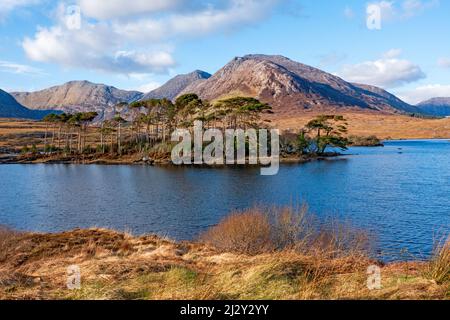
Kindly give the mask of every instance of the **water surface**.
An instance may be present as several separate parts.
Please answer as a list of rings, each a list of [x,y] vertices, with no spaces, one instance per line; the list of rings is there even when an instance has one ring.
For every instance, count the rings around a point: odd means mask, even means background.
[[[148,233],[157,233],[177,239],[193,239],[206,228],[215,224],[232,210],[247,208],[256,204],[283,205],[304,201],[308,203],[312,211],[320,216],[340,216],[376,234],[378,249],[399,259],[412,255],[420,257],[430,253],[436,235],[450,232],[450,142],[442,140],[428,141],[389,141],[384,148],[353,148],[346,153],[351,154],[337,159],[301,164],[282,165],[278,176],[260,176],[259,168],[227,168],[221,169],[176,167],[49,165],[0,165],[0,223],[17,229],[46,232],[98,226],[130,231],[137,234]]]

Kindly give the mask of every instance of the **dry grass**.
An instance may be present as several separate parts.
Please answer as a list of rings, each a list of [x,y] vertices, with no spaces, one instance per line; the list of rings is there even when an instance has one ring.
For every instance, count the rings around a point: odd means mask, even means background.
[[[352,227],[350,223],[345,224],[335,220],[330,220],[325,223],[319,223],[315,216],[310,214],[306,205],[294,207],[255,207],[251,209],[239,212],[235,212],[225,218],[218,224],[206,232],[200,237],[200,241],[214,247],[222,252],[232,252],[240,254],[255,255],[289,250],[304,254],[335,258],[343,256],[351,256],[366,257],[370,251],[369,237],[365,232]]]
[[[348,127],[349,135],[358,136],[376,136],[381,139],[420,139],[443,138],[450,138],[450,119],[423,119],[406,116],[379,113],[363,112],[353,112],[336,110],[336,112],[343,115],[348,121]],[[30,147],[33,143],[41,149],[46,125],[40,122],[5,119],[0,119],[0,149],[10,149],[19,151],[26,146]],[[286,115],[281,113],[272,115],[267,119],[271,121],[271,125],[282,130],[288,129],[295,130],[302,128],[304,125],[318,114],[314,112],[305,112],[300,115]],[[96,129],[90,128],[88,132],[86,144],[94,147],[98,145],[100,137]],[[124,127],[123,134],[124,140],[128,136],[132,136],[132,132]]]
[[[434,258],[428,263],[405,263],[382,266],[382,289],[370,291],[366,288],[367,267],[375,263],[366,256],[365,236],[347,224],[333,222],[317,225],[305,206],[294,208],[255,208],[232,215],[201,237],[204,243],[179,243],[153,236],[134,237],[130,235],[102,229],[78,230],[54,234],[37,234],[19,233],[0,227],[0,299],[275,299],[448,299],[450,294],[448,242],[437,250]],[[74,264],[80,266],[82,287],[78,290],[66,289],[67,267]]]
[[[366,286],[367,277],[366,270],[374,261],[350,251],[345,254],[345,246],[335,245],[340,237],[312,237],[317,240],[315,250],[299,250],[298,246],[287,245],[285,249],[274,249],[251,255],[222,250],[200,243],[179,243],[153,236],[134,237],[130,235],[102,229],[91,229],[52,234],[22,234],[9,231],[1,232],[2,258],[0,262],[0,299],[247,299],[448,299],[450,295],[450,283],[448,277],[448,254],[438,256],[429,263],[401,263],[382,266],[382,290],[368,290]],[[70,290],[66,289],[67,267],[74,264],[79,266],[81,271],[81,290]],[[269,220],[264,222],[254,213],[245,216],[249,223],[257,216],[262,230],[273,223]],[[285,216],[279,219],[284,223],[293,217],[285,212]],[[236,221],[240,216],[236,215],[229,221]],[[294,234],[298,235],[296,227]]]
[[[423,119],[406,116],[377,113],[363,112],[337,112],[343,115],[348,121],[348,127],[349,135],[360,136],[375,136],[381,139],[423,139],[446,138],[450,138],[450,118],[444,119]],[[303,115],[294,115],[289,117],[275,116],[272,120],[272,125],[281,129],[300,129],[317,114],[305,112]]]
[[[426,275],[440,284],[450,282],[450,238],[447,239],[436,244],[434,252],[430,262],[426,271]]]

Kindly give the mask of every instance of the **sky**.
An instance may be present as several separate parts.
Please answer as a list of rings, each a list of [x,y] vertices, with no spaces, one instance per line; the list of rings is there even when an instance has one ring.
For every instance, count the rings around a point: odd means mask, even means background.
[[[161,85],[175,75],[200,70],[214,73],[235,57],[253,53],[279,54],[337,75],[348,81],[374,85],[384,88],[410,103],[416,103],[434,97],[450,97],[450,41],[446,38],[450,33],[450,0],[403,0],[381,1],[343,0],[96,0],[0,0],[0,88],[7,91],[35,91],[74,80],[86,80],[96,83],[103,83],[123,89],[147,92]]]

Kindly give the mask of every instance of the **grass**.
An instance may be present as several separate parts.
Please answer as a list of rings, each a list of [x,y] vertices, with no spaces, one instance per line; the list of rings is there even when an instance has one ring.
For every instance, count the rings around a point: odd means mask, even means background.
[[[435,248],[433,255],[426,271],[427,276],[435,281],[440,284],[450,282],[450,237],[448,239],[438,242]]]
[[[450,118],[444,119],[424,119],[400,115],[385,114],[381,113],[340,111],[339,114],[343,115],[348,122],[348,129],[349,135],[358,136],[375,136],[382,140],[397,139],[423,139],[450,138]],[[281,129],[300,129],[317,114],[310,112],[306,112],[302,115],[292,115],[291,117],[282,115],[276,116],[272,121],[275,126]]]
[[[297,208],[255,208],[242,212],[237,212],[201,237],[201,242],[176,242],[154,236],[134,237],[128,234],[102,229],[75,230],[68,232],[52,234],[17,233],[4,229],[0,232],[1,259],[0,264],[0,299],[121,299],[125,300],[146,299],[220,299],[224,300],[235,299],[280,299],[287,300],[312,299],[450,299],[450,293],[448,244],[440,246],[433,258],[428,262],[396,263],[381,265],[382,285],[381,290],[369,290],[366,285],[368,267],[376,263],[366,255],[365,244],[358,247],[354,243],[361,243],[360,232],[344,224],[336,222],[327,227],[317,225],[305,206]],[[81,290],[70,290],[66,289],[67,267],[74,264],[79,266],[81,271]],[[243,245],[230,239],[239,239],[249,243]],[[252,232],[247,226],[249,222],[254,227]],[[240,239],[239,232],[248,233]]]

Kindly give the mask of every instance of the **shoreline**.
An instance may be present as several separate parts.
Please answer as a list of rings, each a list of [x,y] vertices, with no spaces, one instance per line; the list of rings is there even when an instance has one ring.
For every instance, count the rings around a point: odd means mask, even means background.
[[[192,241],[177,242],[153,235],[136,236],[112,230],[91,228],[57,233],[6,233],[0,229],[0,242],[5,249],[0,254],[0,299],[59,300],[63,299],[142,300],[178,299],[187,300],[261,300],[350,299],[392,300],[403,299],[427,299],[446,300],[450,291],[449,281],[435,280],[428,272],[431,262],[411,261],[407,262],[379,263],[363,256],[351,254],[337,257],[320,254],[311,255],[288,250],[251,255],[222,251],[204,243]],[[80,289],[67,290],[67,267],[76,265],[79,269],[81,277]],[[367,268],[374,265],[381,271],[381,287],[372,290],[367,287]]]
[[[78,165],[124,165],[157,166],[191,167],[209,167],[213,168],[236,167],[246,167],[261,166],[248,164],[242,165],[235,164],[233,165],[198,165],[194,164],[186,165],[174,165],[169,158],[154,159],[143,156],[130,155],[121,157],[113,157],[107,158],[91,156],[81,156],[77,155],[67,156],[30,156],[17,154],[13,155],[0,155],[0,164],[55,164]],[[339,153],[326,153],[328,154],[317,156],[300,156],[280,157],[280,164],[299,164],[308,163],[314,161],[320,161],[338,158],[347,155]]]

